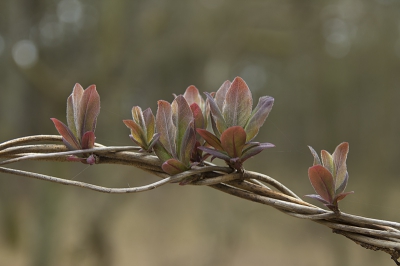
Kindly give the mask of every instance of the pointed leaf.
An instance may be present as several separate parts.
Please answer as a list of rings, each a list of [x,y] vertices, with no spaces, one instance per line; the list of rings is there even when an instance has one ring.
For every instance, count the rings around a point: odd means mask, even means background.
[[[222,115],[221,110],[217,105],[214,99],[209,93],[205,92],[205,96],[206,95],[208,100],[209,100],[211,115],[212,113],[212,118],[215,123],[215,127],[216,127],[217,131],[216,133],[215,130],[215,129],[213,126],[215,134],[219,133],[220,134],[226,130],[227,126],[225,120]]]
[[[162,164],[162,169],[167,173],[170,175],[175,175],[190,169],[181,162],[178,160],[174,159],[170,159],[168,160]]]
[[[258,133],[261,126],[263,125],[271,110],[275,99],[269,96],[264,96],[260,98],[258,103],[256,107],[252,112],[249,119],[246,124],[245,129],[247,136],[247,141],[251,141]]]
[[[82,149],[92,149],[94,147],[95,139],[96,139],[95,136],[94,132],[90,131],[88,131],[83,135],[81,143]]]
[[[270,143],[258,143],[258,145],[251,146],[251,147],[247,149],[243,152],[241,157],[240,157],[242,161],[243,162],[259,153],[265,149],[274,147],[276,146]]]
[[[56,118],[51,118],[56,128],[59,133],[63,138],[68,149],[73,150],[80,150],[81,148],[81,146],[76,138],[67,126]]]
[[[196,129],[197,133],[210,145],[213,147],[218,150],[223,151],[223,149],[221,145],[221,141],[214,135],[210,132],[204,129]]]
[[[334,191],[334,182],[332,174],[324,167],[321,165],[316,165],[314,166],[309,168],[308,173],[310,181],[313,187],[317,194],[318,194],[325,200],[330,203],[332,203],[334,196],[335,192]]]
[[[223,105],[226,98],[226,94],[231,85],[231,82],[228,80],[226,80],[221,86],[218,90],[215,95],[215,101],[219,109],[221,110],[223,109]]]
[[[132,138],[137,144],[143,148],[143,147],[147,145],[147,141],[145,138],[144,133],[142,129],[135,121],[131,120],[123,120],[123,123],[131,130],[131,134]]]
[[[72,94],[68,97],[67,102],[67,123],[68,127],[75,136],[75,137],[80,138],[81,134],[78,128],[77,127],[79,112],[80,101],[83,94],[84,90],[80,84],[76,83],[73,89],[73,90]]]
[[[226,94],[226,98],[222,110],[222,116],[224,117],[227,127],[238,126],[245,127],[246,124],[251,114],[252,110],[252,96],[250,90],[244,80],[240,77],[236,77],[232,83]]]
[[[321,154],[322,165],[331,172],[332,176],[335,177],[335,172],[333,158],[331,154],[325,150],[323,150],[322,149]]]
[[[229,162],[231,158],[224,152],[223,151],[219,151],[215,149],[208,148],[203,146],[201,146],[197,148],[213,156],[214,159],[214,157],[219,158],[228,162]]]
[[[335,179],[336,185],[336,190],[343,183],[345,178],[346,178],[347,168],[346,164],[347,156],[349,149],[349,145],[347,142],[343,142],[337,146],[333,154],[333,158],[336,175],[336,181]]]
[[[143,111],[144,122],[145,122],[147,133],[146,131],[147,137],[147,143],[148,143],[152,140],[155,133],[155,118],[150,108],[148,108]]]
[[[78,121],[77,128],[79,124],[80,134],[79,138],[83,136],[81,135],[88,131],[92,131],[95,132],[96,123],[100,110],[100,98],[95,85],[90,85],[84,92],[81,99],[80,104]]]
[[[233,126],[224,131],[221,135],[221,145],[226,153],[232,158],[240,157],[242,155],[242,151],[245,145],[246,141],[246,134],[244,130],[241,126]]]
[[[314,162],[313,165],[321,165],[321,162],[317,153],[311,146],[308,146],[308,147],[310,150],[314,158]]]
[[[172,155],[175,159],[177,155],[176,150],[175,138],[176,136],[176,129],[173,122],[172,117],[172,110],[171,105],[167,102],[159,99],[158,104],[158,108],[156,116],[156,128],[158,133],[160,133],[160,138],[159,140],[168,153]]]

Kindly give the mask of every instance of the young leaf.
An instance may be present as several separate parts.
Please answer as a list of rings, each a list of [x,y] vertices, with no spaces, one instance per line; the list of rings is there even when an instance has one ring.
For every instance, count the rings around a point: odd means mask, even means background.
[[[196,129],[197,133],[210,145],[216,149],[222,151],[223,151],[223,149],[221,145],[221,141],[214,135],[208,131],[204,129]]]
[[[81,98],[83,94],[84,90],[80,84],[76,83],[73,89],[73,90],[72,94],[68,97],[67,102],[67,123],[68,127],[74,135],[75,136],[81,136],[80,131],[81,130],[77,128],[78,123],[77,119],[78,119],[79,106]]]
[[[330,171],[333,177],[335,176],[335,170],[334,165],[333,158],[331,154],[325,150],[323,150],[322,149],[321,154],[322,165]]]
[[[222,111],[222,114],[228,127],[237,126],[245,127],[247,121],[252,111],[252,96],[250,91],[247,85],[243,79],[237,76],[232,83],[226,94],[226,96]]]
[[[63,138],[63,140],[69,150],[80,150],[81,148],[81,146],[79,142],[68,127],[63,123],[57,119],[55,118],[51,118],[56,128],[59,133]]]
[[[167,161],[168,160],[173,158],[173,157],[165,148],[161,142],[162,141],[157,141],[152,145],[154,145],[153,148],[155,153],[159,159],[163,162]]]
[[[176,158],[176,146],[175,142],[176,130],[174,123],[172,119],[172,112],[171,105],[167,102],[159,99],[158,104],[158,110],[156,116],[156,128],[158,133],[160,133],[160,138],[159,140],[168,153],[172,155],[172,157]]]
[[[330,203],[332,203],[335,193],[334,186],[335,188],[335,186],[332,174],[324,167],[321,165],[316,165],[309,168],[308,173],[310,181],[315,191],[325,200]]]
[[[176,143],[176,149],[179,154],[179,150],[180,151],[184,136],[186,133],[191,124],[193,127],[193,115],[191,110],[187,102],[183,96],[179,95],[173,102],[172,106],[175,117],[175,124],[177,128],[175,141]],[[174,110],[175,108],[174,106],[176,106],[176,111]]]
[[[141,128],[143,133],[147,132],[146,124],[144,118],[142,110],[139,106],[134,106],[132,109],[132,113],[133,121]]]
[[[197,103],[194,103],[190,105],[191,112],[192,111],[195,124],[195,128],[200,128],[202,129],[206,127],[206,125],[205,121],[206,121],[204,117],[201,109]]]
[[[256,107],[252,112],[249,119],[246,124],[245,129],[247,136],[247,142],[252,140],[258,134],[259,130],[259,128],[263,125],[271,110],[273,106],[274,100],[275,99],[269,96],[264,96],[260,98],[258,103]]]
[[[162,168],[164,172],[168,173],[170,175],[175,175],[185,171],[189,169],[188,167],[183,164],[183,163],[176,159],[170,159],[168,160],[162,164]]]
[[[142,147],[146,145],[147,141],[144,138],[144,133],[141,127],[136,123],[132,120],[123,120],[123,122],[131,131],[131,135],[132,140],[140,146]]]
[[[265,149],[274,147],[276,146],[270,143],[255,143],[258,145],[253,145],[246,149],[244,149],[242,154],[240,158],[241,158],[242,162],[243,162],[259,153]]]
[[[221,86],[218,90],[215,95],[215,100],[216,104],[221,111],[223,108],[224,103],[226,96],[226,94],[231,85],[231,82],[228,80],[226,80]]]
[[[179,151],[180,151],[180,155],[179,157],[182,163],[187,166],[190,167],[190,160],[192,152],[196,142],[196,135],[194,129],[193,120],[188,126],[184,135],[182,138],[181,147]]]
[[[336,181],[335,179],[336,185],[336,189],[343,184],[347,174],[347,168],[346,164],[347,156],[349,149],[349,144],[346,142],[344,142],[339,145],[336,148],[333,154],[333,158],[336,175]]]
[[[154,137],[155,131],[155,118],[150,108],[148,108],[143,111],[143,116],[146,127],[147,132],[146,133],[147,140],[148,144]]]
[[[212,113],[212,120],[214,124],[215,122],[215,128],[213,125],[214,133],[216,134],[220,134],[226,130],[227,126],[224,118],[222,115],[221,111],[217,105],[214,99],[209,93],[205,92],[205,96],[206,95],[208,100],[209,100],[211,115]],[[217,130],[214,129],[216,128]]]
[[[90,85],[83,93],[79,104],[80,106],[77,128],[78,126],[80,129],[80,135],[77,137],[82,137],[85,132],[90,131],[95,131],[96,122],[100,111],[100,98],[95,85]]]
[[[314,162],[313,165],[321,165],[321,162],[317,153],[311,146],[308,146],[308,147],[310,150],[314,158]]]
[[[87,131],[83,136],[81,142],[82,149],[92,149],[94,146],[95,140],[95,136],[94,132],[90,131]]]
[[[227,162],[229,162],[231,158],[224,152],[223,151],[219,151],[215,149],[208,148],[203,146],[201,146],[197,148],[213,156],[214,157],[219,158],[226,161]]]
[[[198,90],[195,86],[191,85],[186,90],[183,96],[186,100],[189,105],[189,106],[195,103],[200,107],[203,107],[204,105],[204,101],[200,94]]]
[[[242,151],[245,145],[246,141],[246,134],[244,130],[241,126],[233,126],[224,131],[221,135],[221,145],[224,151],[232,158],[236,158],[241,156],[242,155]]]

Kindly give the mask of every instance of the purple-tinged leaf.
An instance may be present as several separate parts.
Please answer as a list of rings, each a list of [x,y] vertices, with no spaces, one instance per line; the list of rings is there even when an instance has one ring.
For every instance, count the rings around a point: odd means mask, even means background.
[[[333,158],[331,154],[325,150],[322,150],[321,152],[321,156],[322,164],[325,168],[329,170],[333,177],[335,177],[335,170],[334,165]]]
[[[88,131],[92,131],[95,132],[97,118],[99,114],[100,110],[100,98],[95,85],[90,85],[84,92],[80,101],[79,115],[78,119],[79,123],[77,123],[77,128],[79,124],[79,129],[81,135],[77,137],[82,137],[83,134]]]
[[[163,162],[164,162],[174,157],[165,149],[165,148],[161,142],[162,141],[157,141],[157,142],[153,144],[153,149],[158,158]],[[161,134],[159,133],[157,134],[160,134],[160,138],[161,138]]]
[[[263,125],[271,110],[273,106],[274,100],[275,99],[269,96],[264,96],[259,99],[259,100],[258,104],[252,112],[249,119],[246,124],[245,129],[247,136],[247,142],[252,140],[258,134],[259,130],[259,128]]]
[[[251,114],[252,110],[252,102],[253,104],[252,96],[250,90],[244,80],[240,77],[236,77],[233,81],[230,87],[227,91],[225,101],[222,110],[222,116],[224,117],[225,121],[227,127],[240,126],[244,128]]]
[[[82,149],[92,149],[94,146],[96,137],[95,136],[94,132],[90,131],[87,132],[86,131],[82,137],[81,143]]]
[[[326,205],[331,203],[329,203],[329,202],[324,199],[319,195],[315,194],[309,194],[311,195],[306,195],[304,196],[308,197],[318,200]]]
[[[179,158],[182,163],[187,166],[191,165],[190,164],[190,160],[196,141],[196,136],[194,128],[193,121],[189,124],[189,125],[183,137],[182,136],[182,141],[181,145]]]
[[[276,146],[270,143],[258,143],[258,145],[255,145],[248,148],[244,150],[240,158],[241,158],[242,162],[243,162],[259,153],[265,149],[274,147]]]
[[[311,146],[308,146],[308,147],[310,150],[314,158],[314,162],[313,165],[321,165],[321,162],[317,153]]]
[[[199,92],[197,88],[193,85],[190,85],[186,90],[183,96],[186,100],[189,105],[191,105],[195,103],[200,107],[202,108],[204,105],[204,101]]]
[[[222,115],[221,110],[217,105],[214,99],[209,93],[205,92],[205,96],[206,95],[208,100],[209,100],[211,115],[212,113],[212,118],[215,123],[215,127],[213,125],[214,133],[218,134],[217,133],[217,132],[220,134],[226,130],[227,126],[224,118]],[[217,129],[216,133],[215,131],[215,128]]]
[[[310,167],[308,171],[309,178],[312,185],[317,194],[318,194],[325,200],[330,203],[332,203],[335,193],[334,188],[335,186],[332,174],[326,168],[321,165],[317,165]]]
[[[336,189],[335,193],[338,195],[344,192],[345,189],[347,185],[349,176],[348,177],[348,173],[346,171],[345,178],[340,182],[343,182],[339,184],[337,183],[335,183],[335,189]],[[337,182],[337,178],[336,181]]]
[[[223,109],[223,105],[226,98],[226,94],[231,85],[231,82],[228,80],[226,80],[217,91],[215,95],[215,101],[219,109],[221,110]]]
[[[190,105],[191,110],[193,114],[195,126],[195,128],[204,128],[206,127],[205,122],[205,120],[201,109],[197,103],[194,103]]]
[[[144,136],[146,135],[145,132],[147,132],[147,129],[145,121],[143,115],[142,109],[138,106],[134,106],[132,109],[132,114],[133,120],[142,130]]]
[[[63,138],[63,140],[69,150],[79,150],[81,149],[81,145],[80,144],[69,128],[63,123],[57,119],[55,118],[51,118],[56,128],[59,133]]]
[[[224,131],[221,135],[221,145],[224,151],[232,158],[236,158],[241,156],[242,155],[242,151],[245,145],[246,141],[246,134],[244,130],[241,126],[233,126]]]
[[[171,105],[167,102],[159,99],[158,104],[158,108],[156,116],[156,128],[158,133],[160,133],[160,138],[159,140],[168,153],[172,155],[175,159],[177,155],[176,152],[176,146],[175,142],[176,132],[176,128],[174,125],[172,118],[172,110]]]
[[[131,137],[134,141],[136,143],[143,148],[146,146],[147,142],[145,138],[145,137],[144,133],[142,129],[135,121],[131,120],[123,120],[123,122],[131,131]]]
[[[345,198],[347,195],[355,193],[353,192],[355,191],[352,191],[348,192],[342,193],[336,196],[335,201],[337,205],[337,202]]]
[[[346,164],[347,156],[349,149],[349,145],[347,142],[343,142],[337,146],[333,154],[333,158],[336,175],[336,181],[335,179],[336,185],[336,190],[343,183],[345,178],[346,178],[347,168]]]
[[[68,127],[75,136],[80,138],[81,134],[79,130],[81,129],[77,128],[78,124],[78,120],[80,103],[84,90],[80,84],[76,83],[73,89],[73,90],[72,94],[68,97],[67,102],[67,123]]]
[[[176,120],[175,124],[177,128],[175,141],[176,143],[176,150],[178,154],[182,150],[183,140],[185,135],[187,131],[190,127],[193,127],[193,114],[190,108],[190,107],[185,99],[182,95],[178,95],[174,100],[172,104],[173,111],[176,105],[177,110],[175,118]]]
[[[223,149],[221,145],[221,141],[214,135],[210,132],[204,129],[196,129],[197,133],[210,145],[213,147],[218,150],[223,151]]]
[[[155,118],[150,108],[148,108],[143,111],[143,115],[146,127],[147,133],[146,131],[147,143],[148,143],[154,138],[155,130]]]
[[[162,168],[164,172],[168,173],[170,175],[175,175],[190,169],[177,159],[170,159],[168,160],[162,164]]]
[[[213,158],[219,158],[228,162],[229,162],[231,158],[224,152],[223,151],[219,151],[215,149],[208,148],[203,146],[201,146],[197,148],[213,156],[214,157],[210,160],[213,160]]]

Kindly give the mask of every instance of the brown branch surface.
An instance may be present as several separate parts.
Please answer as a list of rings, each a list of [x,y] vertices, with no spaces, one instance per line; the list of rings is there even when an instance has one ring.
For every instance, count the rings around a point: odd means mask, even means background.
[[[302,219],[307,219],[331,228],[333,232],[345,236],[364,248],[383,251],[389,254],[395,263],[399,266],[400,248],[400,223],[363,217],[340,212],[336,213],[318,207],[304,201],[288,188],[276,180],[263,174],[249,171],[242,173],[234,172],[228,167],[222,167],[207,163],[203,166],[192,167],[193,169],[173,176],[169,176],[161,170],[161,162],[157,157],[150,154],[138,152],[139,146],[107,147],[97,143],[94,149],[79,151],[68,151],[63,144],[60,136],[46,135],[39,135],[15,139],[0,144],[0,158],[6,159],[0,162],[0,172],[44,180],[66,185],[71,185],[106,193],[132,193],[148,191],[169,183],[179,182],[186,184],[210,187],[231,195],[270,206],[290,216]],[[4,167],[6,165],[26,160],[40,160],[64,162],[68,162],[68,156],[84,154],[92,153],[97,156],[97,164],[117,164],[134,166],[160,177],[160,181],[140,187],[118,188],[110,188],[88,183],[64,179],[56,177]]]

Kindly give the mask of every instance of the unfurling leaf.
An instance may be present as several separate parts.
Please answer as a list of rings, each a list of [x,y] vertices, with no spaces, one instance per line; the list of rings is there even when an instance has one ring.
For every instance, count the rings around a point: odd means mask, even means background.
[[[100,110],[100,98],[95,85],[91,85],[85,91],[81,85],[77,83],[74,87],[72,93],[67,100],[67,126],[57,119],[51,118],[57,130],[63,138],[63,141],[69,150],[90,149],[94,147],[95,140],[95,136],[94,132],[96,127],[97,120]],[[82,158],[74,156],[78,160],[87,163],[94,163],[96,160]],[[85,154],[83,156],[90,156],[92,155]],[[94,154],[93,156],[89,158],[94,158]]]
[[[130,138],[145,151],[151,152],[153,147],[155,143],[159,138],[159,134],[155,134],[155,118],[150,108],[143,111],[140,107],[134,106],[132,109],[132,114],[133,120],[123,120],[124,124],[131,130]]]
[[[344,142],[337,146],[333,155],[323,149],[321,152],[321,161],[313,148],[309,146],[309,148],[314,158],[314,166],[309,168],[308,174],[311,183],[318,195],[306,195],[321,201],[329,208],[335,212],[339,212],[338,203],[341,200],[349,194],[354,193],[353,191],[349,192],[344,192],[349,178],[347,170],[346,162],[349,146],[347,142]]]
[[[164,162],[163,166],[163,170],[169,174],[175,174],[184,171],[189,170],[191,166],[190,162],[196,142],[196,136],[194,126],[194,117],[191,109],[185,98],[181,95],[178,95],[171,104],[163,100],[158,101],[158,110],[156,116],[156,128],[159,135],[159,141],[154,144],[154,150],[159,159]]]

